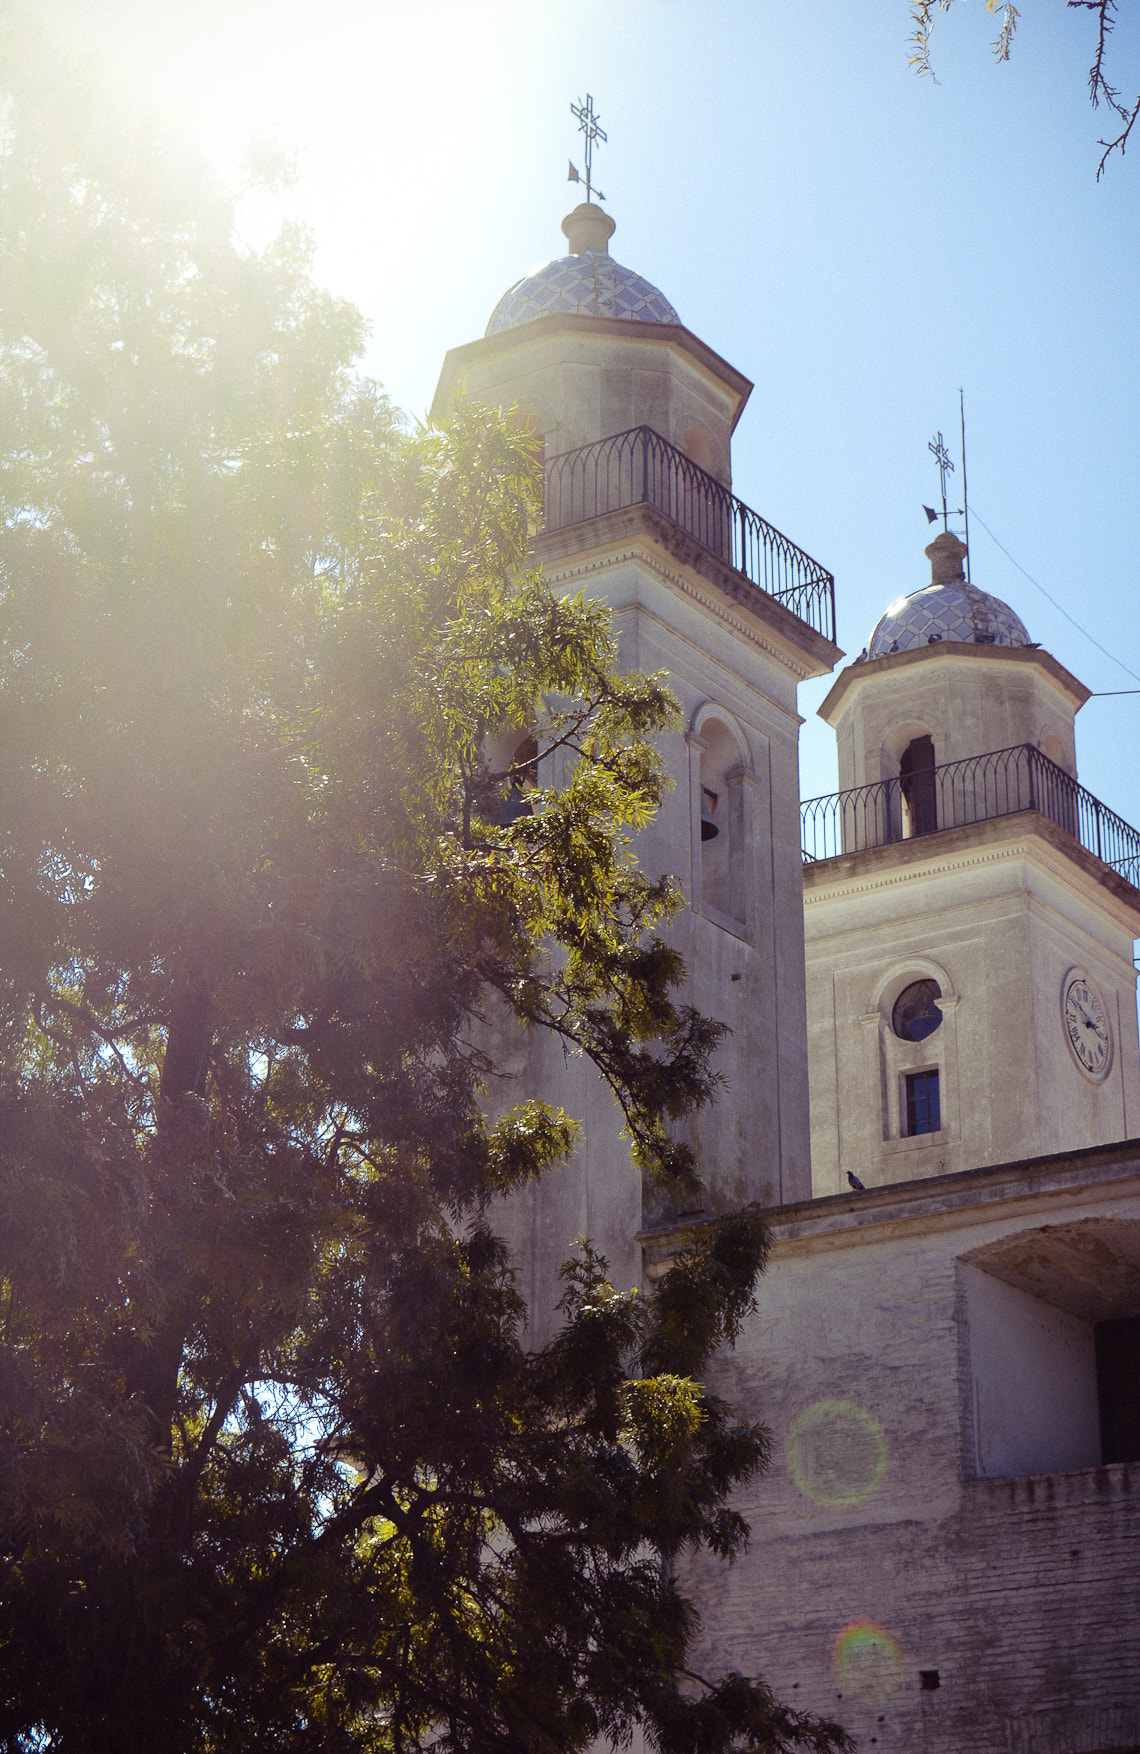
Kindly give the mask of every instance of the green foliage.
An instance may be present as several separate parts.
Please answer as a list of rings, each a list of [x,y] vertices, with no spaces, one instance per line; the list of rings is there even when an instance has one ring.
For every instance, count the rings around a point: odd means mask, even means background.
[[[645,1173],[682,1183],[696,1174],[669,1125],[711,1096],[717,1028],[678,1002],[679,961],[657,932],[679,901],[674,885],[639,873],[628,844],[662,795],[655,741],[674,714],[659,680],[615,675],[610,629],[596,604],[556,599],[526,564],[536,465],[517,430],[482,411],[408,439],[376,389],[349,377],[360,319],[311,285],[303,239],[287,234],[259,257],[235,249],[228,205],[136,118],[121,115],[11,16],[4,30],[0,412],[9,443],[0,549],[0,1747],[70,1750],[570,1750],[644,1726],[662,1754],[843,1747],[843,1734],[783,1710],[758,1683],[686,1674],[693,1615],[667,1563],[687,1545],[733,1556],[747,1536],[727,1497],[763,1460],[766,1442],[694,1379],[746,1313],[766,1243],[754,1215],[714,1229],[647,1300],[616,1293],[587,1245],[567,1269],[564,1328],[543,1352],[523,1350],[523,1311],[490,1205],[562,1159],[575,1139],[572,1119],[533,1100],[489,1123],[476,1023],[490,1003],[588,1056],[612,1088]],[[530,770],[501,752],[529,730],[565,775],[505,824],[503,794]]]
[[[914,28],[911,43],[910,65],[919,76],[934,77],[929,57],[930,38],[933,28],[935,3],[940,11],[948,11],[956,0],[911,0],[911,17]],[[1003,62],[1008,60],[1018,21],[1018,8],[1007,0],[985,0],[986,8],[991,15],[1000,14],[999,36],[990,45],[996,59]]]

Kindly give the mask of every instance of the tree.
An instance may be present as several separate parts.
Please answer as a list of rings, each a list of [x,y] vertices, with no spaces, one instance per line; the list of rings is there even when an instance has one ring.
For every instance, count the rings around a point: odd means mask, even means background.
[[[556,599],[525,563],[536,492],[536,461],[516,428],[477,409],[409,439],[376,389],[350,377],[361,321],[310,283],[304,240],[288,231],[260,257],[234,248],[229,206],[190,164],[10,16],[4,28],[0,394],[8,442],[0,562],[0,1746],[60,1750],[569,1750],[643,1726],[662,1752],[846,1747],[842,1731],[780,1707],[759,1681],[687,1673],[693,1618],[670,1563],[690,1543],[732,1558],[747,1536],[728,1494],[764,1461],[765,1441],[695,1380],[749,1309],[766,1238],[752,1213],[709,1229],[648,1300],[615,1291],[588,1243],[565,1268],[564,1329],[541,1353],[523,1349],[523,1309],[493,1223],[494,1199],[540,1175],[573,1146],[574,1120],[534,1100],[489,1121],[475,1022],[490,1004],[586,1053],[612,1088],[644,1172],[683,1185],[697,1174],[669,1124],[713,1095],[716,1028],[678,998],[682,967],[657,930],[679,902],[674,884],[639,872],[628,845],[662,793],[654,740],[673,720],[659,680],[615,674],[608,622],[597,604]],[[504,812],[506,788],[529,782],[529,761],[493,757],[509,731],[567,752],[567,782]]]
[[[1130,104],[1121,98],[1120,89],[1109,82],[1105,64],[1109,38],[1115,26],[1116,0],[1065,0],[1070,8],[1089,11],[1096,15],[1097,37],[1093,60],[1088,75],[1090,99],[1095,110],[1103,101],[1123,125],[1114,139],[1098,141],[1103,150],[1097,171],[1098,182],[1113,152],[1118,150],[1123,155],[1133,127],[1140,113],[1140,95]],[[929,55],[935,0],[912,0],[911,14],[914,25],[911,64],[920,76],[933,76]],[[1008,60],[1019,17],[1018,8],[1007,0],[985,0],[990,14],[1000,14],[1000,32],[992,45],[997,60]],[[940,11],[947,11],[955,0],[936,0]]]

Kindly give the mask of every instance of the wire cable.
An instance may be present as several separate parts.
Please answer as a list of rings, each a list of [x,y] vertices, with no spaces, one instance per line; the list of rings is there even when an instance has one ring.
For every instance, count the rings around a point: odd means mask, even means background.
[[[1010,553],[998,539],[979,514],[975,504],[974,517],[1010,562],[1032,583],[1060,614],[1097,649],[1139,683],[1140,677],[1082,627],[1063,607]],[[1122,693],[1129,693],[1134,691],[1118,691]]]

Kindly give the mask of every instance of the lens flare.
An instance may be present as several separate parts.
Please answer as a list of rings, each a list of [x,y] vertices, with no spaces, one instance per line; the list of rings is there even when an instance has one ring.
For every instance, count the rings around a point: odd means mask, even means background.
[[[787,1464],[791,1477],[801,1492],[818,1504],[826,1506],[845,1506],[859,1503],[876,1490],[883,1478],[887,1463],[887,1446],[882,1430],[872,1416],[851,1402],[840,1400],[825,1400],[808,1407],[794,1422],[787,1441]]]
[[[881,1704],[898,1691],[903,1681],[904,1661],[898,1641],[887,1630],[870,1621],[855,1621],[842,1628],[836,1637],[832,1652],[833,1671],[844,1690],[867,1704]]]

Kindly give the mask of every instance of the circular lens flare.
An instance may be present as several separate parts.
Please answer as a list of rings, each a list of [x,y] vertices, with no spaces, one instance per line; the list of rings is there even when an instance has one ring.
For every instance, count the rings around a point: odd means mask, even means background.
[[[875,1491],[883,1479],[887,1463],[887,1444],[881,1428],[870,1414],[847,1400],[826,1400],[815,1403],[798,1416],[790,1431],[787,1443],[787,1465],[795,1486],[815,1503],[826,1506],[845,1506],[859,1503]]]
[[[881,1704],[898,1691],[903,1681],[904,1663],[901,1649],[897,1641],[887,1630],[871,1621],[853,1621],[840,1630],[833,1645],[832,1660],[834,1674],[846,1692],[866,1703]]]

